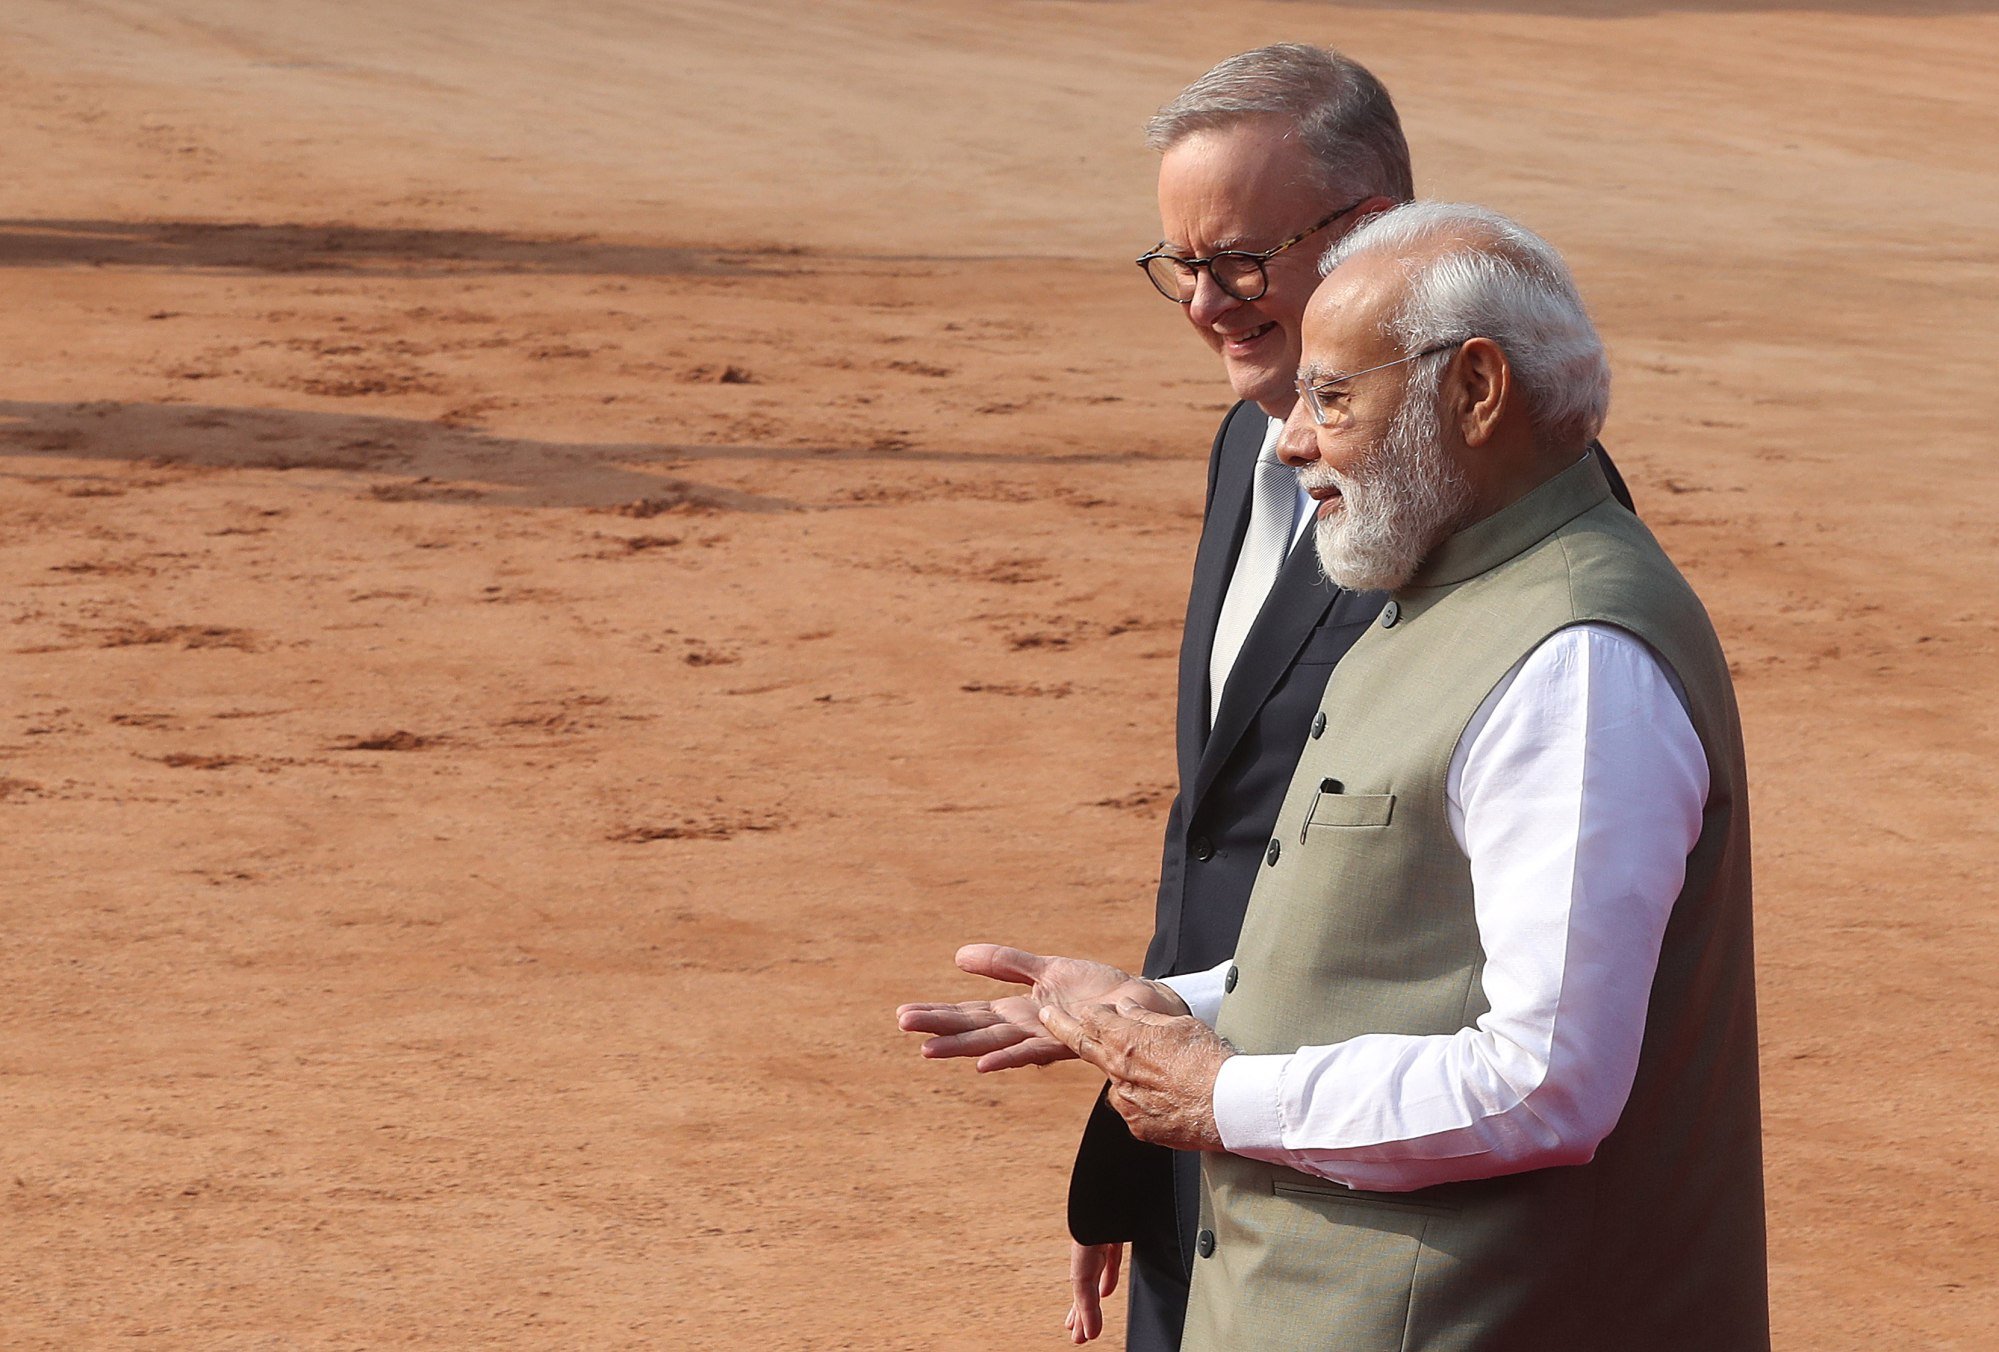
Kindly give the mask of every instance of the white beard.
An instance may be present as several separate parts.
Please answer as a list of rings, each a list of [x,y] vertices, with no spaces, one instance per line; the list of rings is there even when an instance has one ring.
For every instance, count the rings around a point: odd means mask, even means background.
[[[1334,486],[1341,492],[1338,509],[1315,522],[1314,541],[1323,572],[1331,581],[1350,590],[1393,590],[1407,583],[1430,551],[1461,524],[1471,504],[1472,489],[1459,466],[1442,452],[1438,406],[1441,369],[1414,377],[1384,436],[1356,466],[1357,476],[1343,474],[1318,461],[1298,472],[1303,487]]]

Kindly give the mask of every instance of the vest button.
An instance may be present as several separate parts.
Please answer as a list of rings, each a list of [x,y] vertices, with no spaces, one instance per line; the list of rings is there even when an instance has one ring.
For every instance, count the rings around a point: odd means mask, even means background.
[[[1316,739],[1322,736],[1327,725],[1327,717],[1322,709],[1315,716],[1311,725],[1311,737]]]
[[[1400,606],[1395,600],[1389,599],[1380,614],[1380,623],[1383,628],[1393,627],[1400,619]]]
[[[1202,1228],[1197,1237],[1196,1251],[1199,1257],[1204,1258],[1212,1256],[1216,1246],[1215,1236],[1212,1230]]]
[[[1267,848],[1266,857],[1268,865],[1276,866],[1281,854],[1281,845],[1278,839],[1272,838]]]
[[[1237,966],[1232,963],[1225,974],[1224,989],[1226,994],[1234,991],[1238,983],[1239,973]]]
[[[1195,860],[1204,862],[1210,860],[1215,852],[1212,842],[1208,837],[1203,835],[1194,837],[1190,845],[1190,851]]]

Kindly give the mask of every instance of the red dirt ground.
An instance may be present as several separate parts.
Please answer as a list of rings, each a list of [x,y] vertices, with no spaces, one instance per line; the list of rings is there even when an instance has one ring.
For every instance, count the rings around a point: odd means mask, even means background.
[[[1426,195],[1490,201],[1566,249],[1611,341],[1618,391],[1607,435],[1651,522],[1705,596],[1736,664],[1755,781],[1774,1315],[1783,1349],[1990,1348],[1995,1300],[1995,615],[1999,512],[1984,399],[1995,363],[1999,22],[1984,4],[1696,5],[879,4],[10,0],[0,11],[0,352],[0,846],[8,942],[0,952],[0,1344],[10,1347],[1004,1348],[1064,1345],[1060,1195],[1092,1079],[1076,1067],[994,1080],[918,1061],[891,1007],[974,988],[949,968],[958,942],[985,937],[1137,961],[1171,770],[1172,671],[1210,431],[1228,395],[1211,358],[1126,262],[1156,236],[1142,117],[1215,58],[1278,37],[1338,42],[1382,73],[1402,104]]]

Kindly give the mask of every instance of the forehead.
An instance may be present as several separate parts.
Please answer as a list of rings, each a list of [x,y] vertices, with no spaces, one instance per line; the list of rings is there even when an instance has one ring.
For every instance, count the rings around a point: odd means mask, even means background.
[[[1161,154],[1158,194],[1165,241],[1199,253],[1217,247],[1252,245],[1265,248],[1310,223],[1319,200],[1314,163],[1291,128],[1281,120],[1256,119],[1221,128],[1192,133]]]
[[[1359,370],[1396,355],[1384,331],[1388,317],[1407,289],[1406,274],[1399,260],[1387,255],[1364,255],[1345,263],[1321,282],[1307,307],[1302,327],[1302,363],[1307,370],[1317,374]]]

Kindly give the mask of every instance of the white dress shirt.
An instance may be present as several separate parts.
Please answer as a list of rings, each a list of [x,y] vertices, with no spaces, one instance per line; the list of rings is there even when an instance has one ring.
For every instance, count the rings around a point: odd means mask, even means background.
[[[1278,552],[1261,559],[1249,559],[1262,505],[1253,500],[1250,530],[1227,581],[1210,656],[1209,725],[1214,726],[1226,686],[1239,658],[1241,647],[1283,571],[1284,564],[1314,516],[1314,504],[1308,492],[1293,479],[1288,515],[1275,522]],[[1286,420],[1267,417],[1267,427],[1257,455],[1256,473],[1262,473],[1263,462],[1276,463],[1275,447]]]
[[[1615,1125],[1632,1088],[1662,936],[1699,831],[1709,786],[1706,758],[1671,674],[1640,639],[1612,627],[1587,623],[1558,631],[1528,654],[1488,696],[1460,738],[1448,772],[1447,809],[1453,836],[1471,865],[1475,919],[1486,958],[1482,982],[1491,1009],[1472,1027],[1439,1037],[1374,1034],[1281,1055],[1236,1055],[1224,1062],[1215,1086],[1215,1117],[1225,1149],[1366,1190],[1395,1191],[1587,1160]],[[1214,1025],[1228,962],[1209,971],[1165,979],[1198,1018]]]

